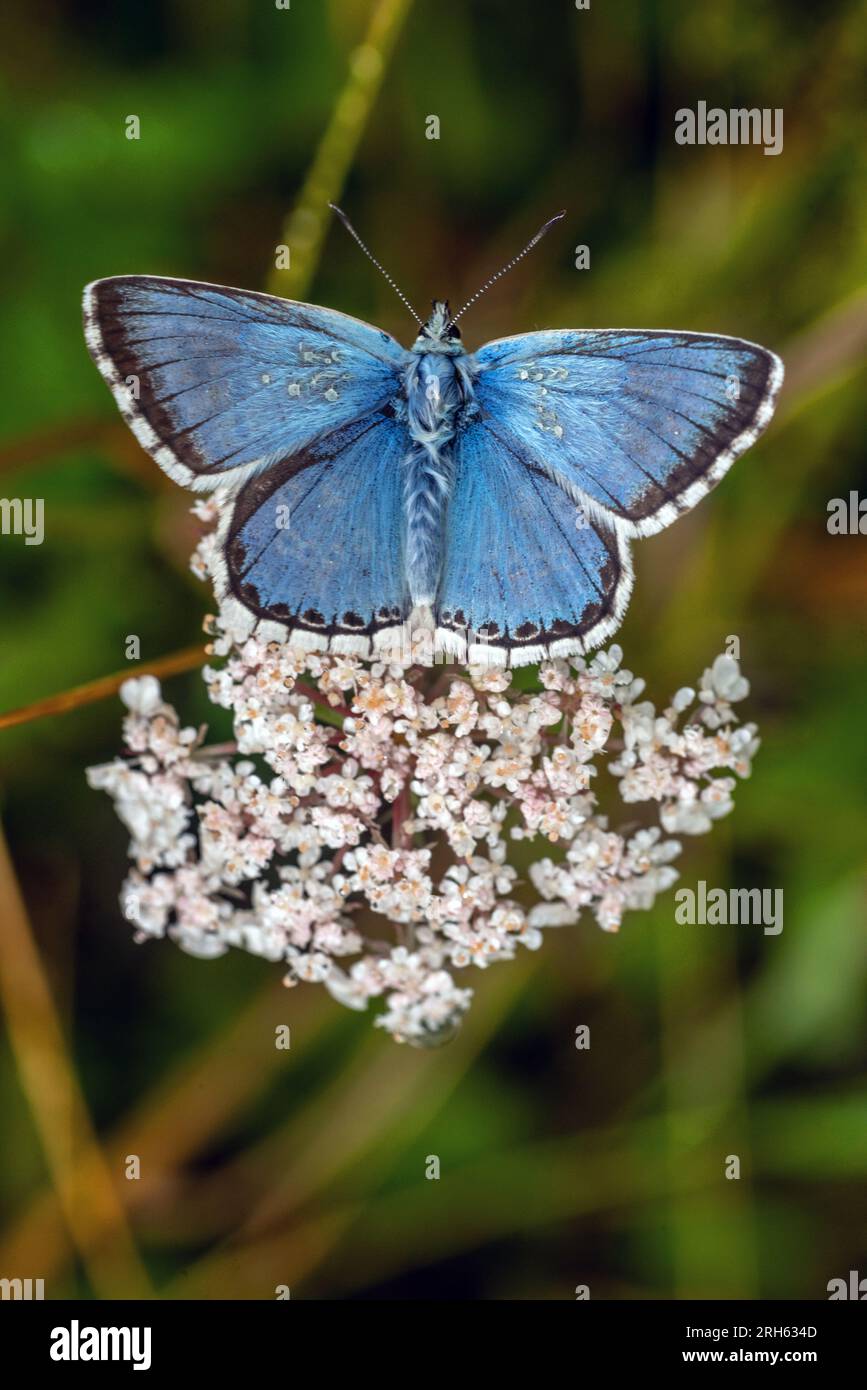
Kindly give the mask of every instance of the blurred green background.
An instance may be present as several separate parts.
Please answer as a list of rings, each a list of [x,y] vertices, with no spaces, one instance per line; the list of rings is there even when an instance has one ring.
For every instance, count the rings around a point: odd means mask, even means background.
[[[164,943],[136,947],[116,905],[127,841],[106,797],[87,791],[83,770],[119,749],[120,703],[111,699],[0,731],[0,810],[27,910],[0,860],[0,993],[9,1025],[0,1054],[0,1277],[44,1277],[47,1297],[273,1298],[279,1284],[306,1298],[571,1299],[580,1283],[596,1298],[825,1298],[828,1279],[867,1269],[867,803],[865,537],[827,534],[827,501],[867,485],[864,459],[867,201],[864,4],[741,0],[526,4],[424,0],[229,0],[59,4],[45,0],[4,20],[0,226],[0,496],[45,498],[45,544],[0,536],[0,709],[14,708],[124,667],[126,636],[139,634],[144,662],[198,642],[210,597],[186,569],[195,534],[187,496],[162,476],[124,427],[82,344],[79,303],[87,280],[116,273],[155,273],[295,293],[373,321],[408,343],[413,329],[398,300],[322,207],[335,196],[412,301],[466,298],[561,206],[569,216],[503,286],[489,292],[463,324],[466,344],[539,327],[675,327],[738,334],[782,353],[788,379],[773,427],[697,512],[636,548],[637,590],[618,641],[661,703],[737,635],[764,744],[731,818],[685,849],[681,882],[785,889],[785,931],[676,925],[672,893],[607,937],[590,922],[549,935],[543,951],[471,976],[477,999],[459,1040],[434,1054],[400,1047],[312,987],[285,992],[278,967],[235,953],[205,964]],[[696,104],[784,108],[785,150],[675,145],[674,112]],[[194,672],[165,685],[186,720],[221,728]],[[274,276],[276,246],[292,246],[291,273]],[[291,1051],[273,1047],[278,1023],[292,1026]],[[574,1050],[575,1027],[591,1025],[590,1052]],[[741,1156],[741,1181],[724,1179],[729,1154]],[[440,1156],[442,1180],[424,1179],[429,1154]],[[126,1155],[141,1156],[141,1178],[125,1179]],[[574,269],[576,245],[590,246],[590,269]],[[127,115],[140,116],[141,139],[124,138]],[[428,115],[440,116],[441,139],[424,138]]]

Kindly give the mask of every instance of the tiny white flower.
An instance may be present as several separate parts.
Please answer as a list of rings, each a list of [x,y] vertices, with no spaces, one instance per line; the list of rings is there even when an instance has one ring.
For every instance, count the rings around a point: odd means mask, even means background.
[[[143,717],[148,717],[158,711],[162,705],[161,687],[159,682],[152,674],[126,680],[120,687],[120,698],[131,711]]]

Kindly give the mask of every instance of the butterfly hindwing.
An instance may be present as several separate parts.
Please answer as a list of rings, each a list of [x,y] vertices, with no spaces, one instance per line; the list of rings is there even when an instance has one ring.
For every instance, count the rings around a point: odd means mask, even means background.
[[[765,349],[738,339],[710,335],[661,331],[564,331],[526,334],[489,343],[476,354],[475,394],[481,411],[593,514],[605,514],[624,535],[644,536],[664,528],[692,506],[722,477],[735,458],[753,443],[770,418],[783,375],[781,360]]]
[[[406,451],[406,431],[386,413],[345,425],[247,482],[241,489],[221,538],[225,567],[223,589],[259,618],[288,627],[295,642],[307,647],[365,654],[401,625],[409,613],[403,553],[401,460]]]
[[[85,330],[89,349],[138,439],[170,476],[189,487],[214,487],[236,471],[254,472],[303,449],[320,436],[365,415],[394,398],[408,354],[388,334],[341,313],[263,294],[201,283],[144,276],[123,276],[96,281],[85,290]]]
[[[437,638],[445,650],[472,660],[490,660],[520,665],[536,662],[547,656],[591,650],[617,628],[631,592],[632,571],[626,538],[591,518],[543,471],[523,447],[501,433],[495,421],[476,421],[457,434],[443,571],[436,604]]]

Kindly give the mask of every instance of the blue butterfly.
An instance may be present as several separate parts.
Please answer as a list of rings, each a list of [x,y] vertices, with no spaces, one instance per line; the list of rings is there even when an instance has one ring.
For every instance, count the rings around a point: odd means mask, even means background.
[[[87,345],[138,440],[172,478],[193,489],[221,488],[229,502],[219,532],[221,598],[247,608],[267,633],[312,649],[367,655],[394,648],[410,628],[430,630],[435,655],[516,665],[589,651],[611,636],[622,620],[634,580],[629,541],[664,529],[709,491],[770,420],[782,379],[783,363],[770,351],[739,339],[686,332],[631,330],[551,330],[498,339],[469,354],[456,323],[471,303],[535,245],[561,213],[455,315],[439,300],[425,324],[387,276],[420,326],[410,351],[386,333],[340,312],[248,291],[151,276],[120,276],[95,281],[84,292]],[[371,255],[342,213],[335,210],[366,253]]]

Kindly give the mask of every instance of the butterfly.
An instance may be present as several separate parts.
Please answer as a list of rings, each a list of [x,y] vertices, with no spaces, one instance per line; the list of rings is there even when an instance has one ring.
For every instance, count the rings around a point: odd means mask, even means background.
[[[87,346],[137,438],[169,476],[192,490],[219,489],[217,585],[223,605],[241,605],[262,634],[315,650],[371,656],[395,648],[411,629],[429,632],[433,657],[518,666],[589,651],[610,637],[621,623],[634,582],[629,543],[669,526],[709,491],[769,423],[782,380],[783,364],[772,351],[737,338],[666,330],[548,330],[499,339],[467,353],[456,322],[473,302],[534,247],[562,213],[545,224],[527,246],[452,316],[447,301],[436,301],[423,322],[338,208],[334,210],[416,319],[419,331],[409,350],[384,331],[340,312],[255,292],[177,279],[127,275],[98,280],[84,290],[84,317]]]

